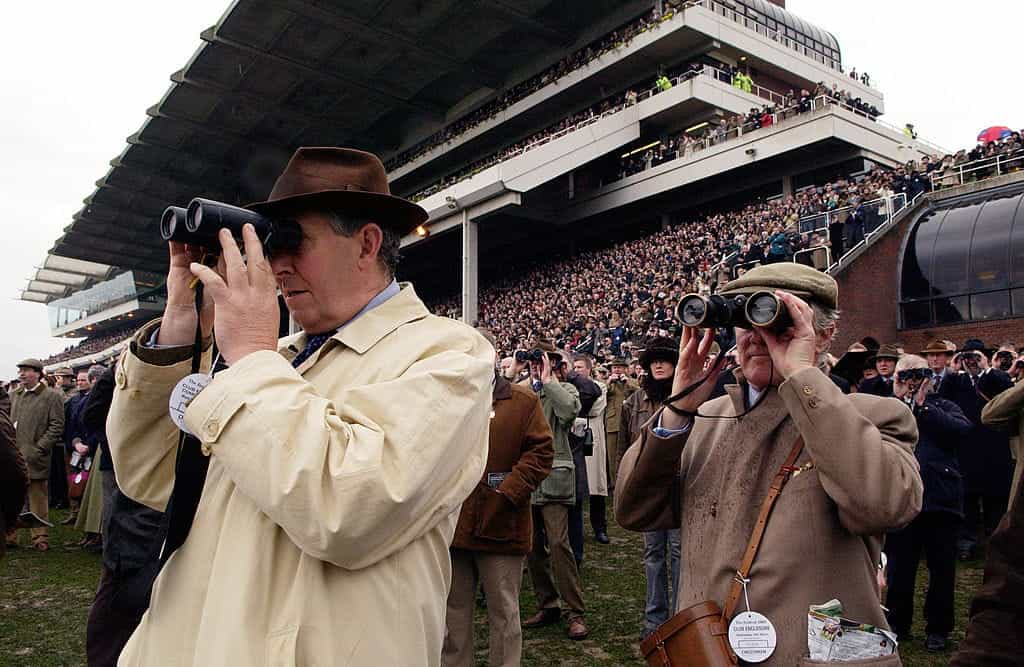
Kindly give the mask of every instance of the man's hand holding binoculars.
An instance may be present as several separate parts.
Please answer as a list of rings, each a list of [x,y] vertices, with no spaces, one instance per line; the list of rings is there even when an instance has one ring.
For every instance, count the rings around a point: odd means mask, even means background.
[[[192,262],[189,267],[192,274],[202,282],[214,305],[214,328],[220,353],[229,365],[249,354],[257,351],[277,349],[280,314],[276,292],[276,281],[254,227],[245,223],[242,232],[248,263],[243,259],[237,244],[228,229],[220,229],[219,236],[222,248],[218,272],[198,262]]]
[[[717,376],[726,363],[726,359],[722,357],[709,367],[708,355],[714,340],[714,329],[706,329],[702,338],[697,328],[685,326],[682,333],[678,360],[675,370],[671,395],[676,395],[707,376],[708,380],[696,387],[690,394],[671,403],[672,407],[684,413],[695,414],[701,405],[708,399],[715,389]],[[693,419],[676,413],[671,410],[664,410],[661,417],[661,427],[672,430],[683,428]]]
[[[201,246],[187,244],[169,240],[170,266],[166,282],[167,300],[156,343],[160,345],[177,346],[193,344],[196,330],[196,318],[195,293],[192,287],[194,277],[189,267],[192,263],[202,261],[205,251]],[[212,335],[214,323],[214,313],[213,300],[205,297],[202,306],[202,335],[204,339]]]

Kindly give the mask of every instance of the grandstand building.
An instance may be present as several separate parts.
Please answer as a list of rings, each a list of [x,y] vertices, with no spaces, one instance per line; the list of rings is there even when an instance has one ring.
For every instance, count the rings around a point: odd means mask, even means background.
[[[424,3],[411,0],[235,0],[217,24],[201,33],[202,44],[155,105],[56,243],[21,298],[49,305],[53,335],[84,336],[160,311],[161,287],[151,278],[166,273],[167,254],[156,228],[162,208],[201,196],[239,204],[263,199],[293,150],[300,145],[348,145],[376,152],[385,160],[393,193],[416,199],[431,214],[428,224],[404,240],[401,278],[411,280],[428,300],[459,294],[463,319],[477,321],[481,286],[519,266],[642,236],[711,212],[732,210],[752,201],[786,197],[842,178],[855,179],[874,169],[893,169],[945,151],[886,121],[883,95],[866,80],[848,76],[836,38],[784,9],[784,0],[540,0]],[[881,212],[879,229],[845,258],[829,258],[843,285],[844,308],[860,335],[904,339],[948,322],[939,298],[908,286],[906,238],[943,238],[948,224],[922,220],[927,205],[931,220],[950,218],[929,195],[915,202],[896,194],[873,205]],[[884,254],[894,290],[888,311],[861,295],[865,268]],[[1007,308],[972,306],[985,300],[965,288],[966,320],[1011,318],[1024,312],[1021,294],[1006,283]],[[825,228],[826,220],[801,220],[795,231]],[[1019,282],[1024,263],[1018,252],[1015,265]],[[855,320],[861,307],[875,319]],[[944,252],[974,252],[962,244]],[[946,260],[937,248],[931,262]]]

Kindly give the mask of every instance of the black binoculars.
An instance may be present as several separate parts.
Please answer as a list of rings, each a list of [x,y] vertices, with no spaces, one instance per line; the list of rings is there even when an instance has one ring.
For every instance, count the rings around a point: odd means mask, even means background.
[[[267,256],[297,252],[303,235],[298,223],[277,221],[250,210],[203,198],[194,198],[186,208],[171,206],[166,208],[160,219],[160,232],[163,239],[200,246],[214,253],[220,250],[218,235],[220,228],[227,228],[235,239],[240,242],[242,238],[242,230],[245,224],[252,224]]]
[[[932,370],[928,368],[915,368],[911,369],[906,369],[898,371],[896,375],[899,382],[904,383],[915,380],[922,380],[932,378],[934,374]]]
[[[709,328],[729,328],[736,327],[748,329],[755,327],[767,328],[779,333],[793,324],[788,309],[771,291],[760,291],[749,295],[741,294],[726,296],[715,294],[708,296],[693,293],[685,295],[676,307],[675,317],[686,326]]]
[[[531,361],[539,363],[542,361],[545,353],[540,348],[535,348],[529,351],[519,350],[515,351],[515,358],[518,363],[526,363]]]

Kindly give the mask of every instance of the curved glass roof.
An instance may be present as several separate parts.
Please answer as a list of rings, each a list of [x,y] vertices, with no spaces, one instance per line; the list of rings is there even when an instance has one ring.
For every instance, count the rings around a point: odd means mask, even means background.
[[[738,7],[743,7],[748,15],[755,13],[772,20],[783,26],[812,40],[822,46],[822,51],[834,51],[834,60],[839,61],[841,53],[838,41],[831,33],[791,13],[785,9],[767,0],[731,0],[730,4]]]

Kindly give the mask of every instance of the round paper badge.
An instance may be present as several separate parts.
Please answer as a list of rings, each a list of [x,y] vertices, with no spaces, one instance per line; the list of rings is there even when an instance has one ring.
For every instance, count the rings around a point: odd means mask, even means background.
[[[195,373],[186,376],[176,384],[170,395],[169,404],[169,415],[176,426],[181,430],[192,435],[185,426],[185,412],[189,404],[212,380],[212,376],[201,373]]]
[[[747,611],[736,615],[729,625],[728,636],[730,646],[739,658],[749,663],[760,663],[772,656],[777,644],[777,637],[775,628],[769,619],[758,612]]]

